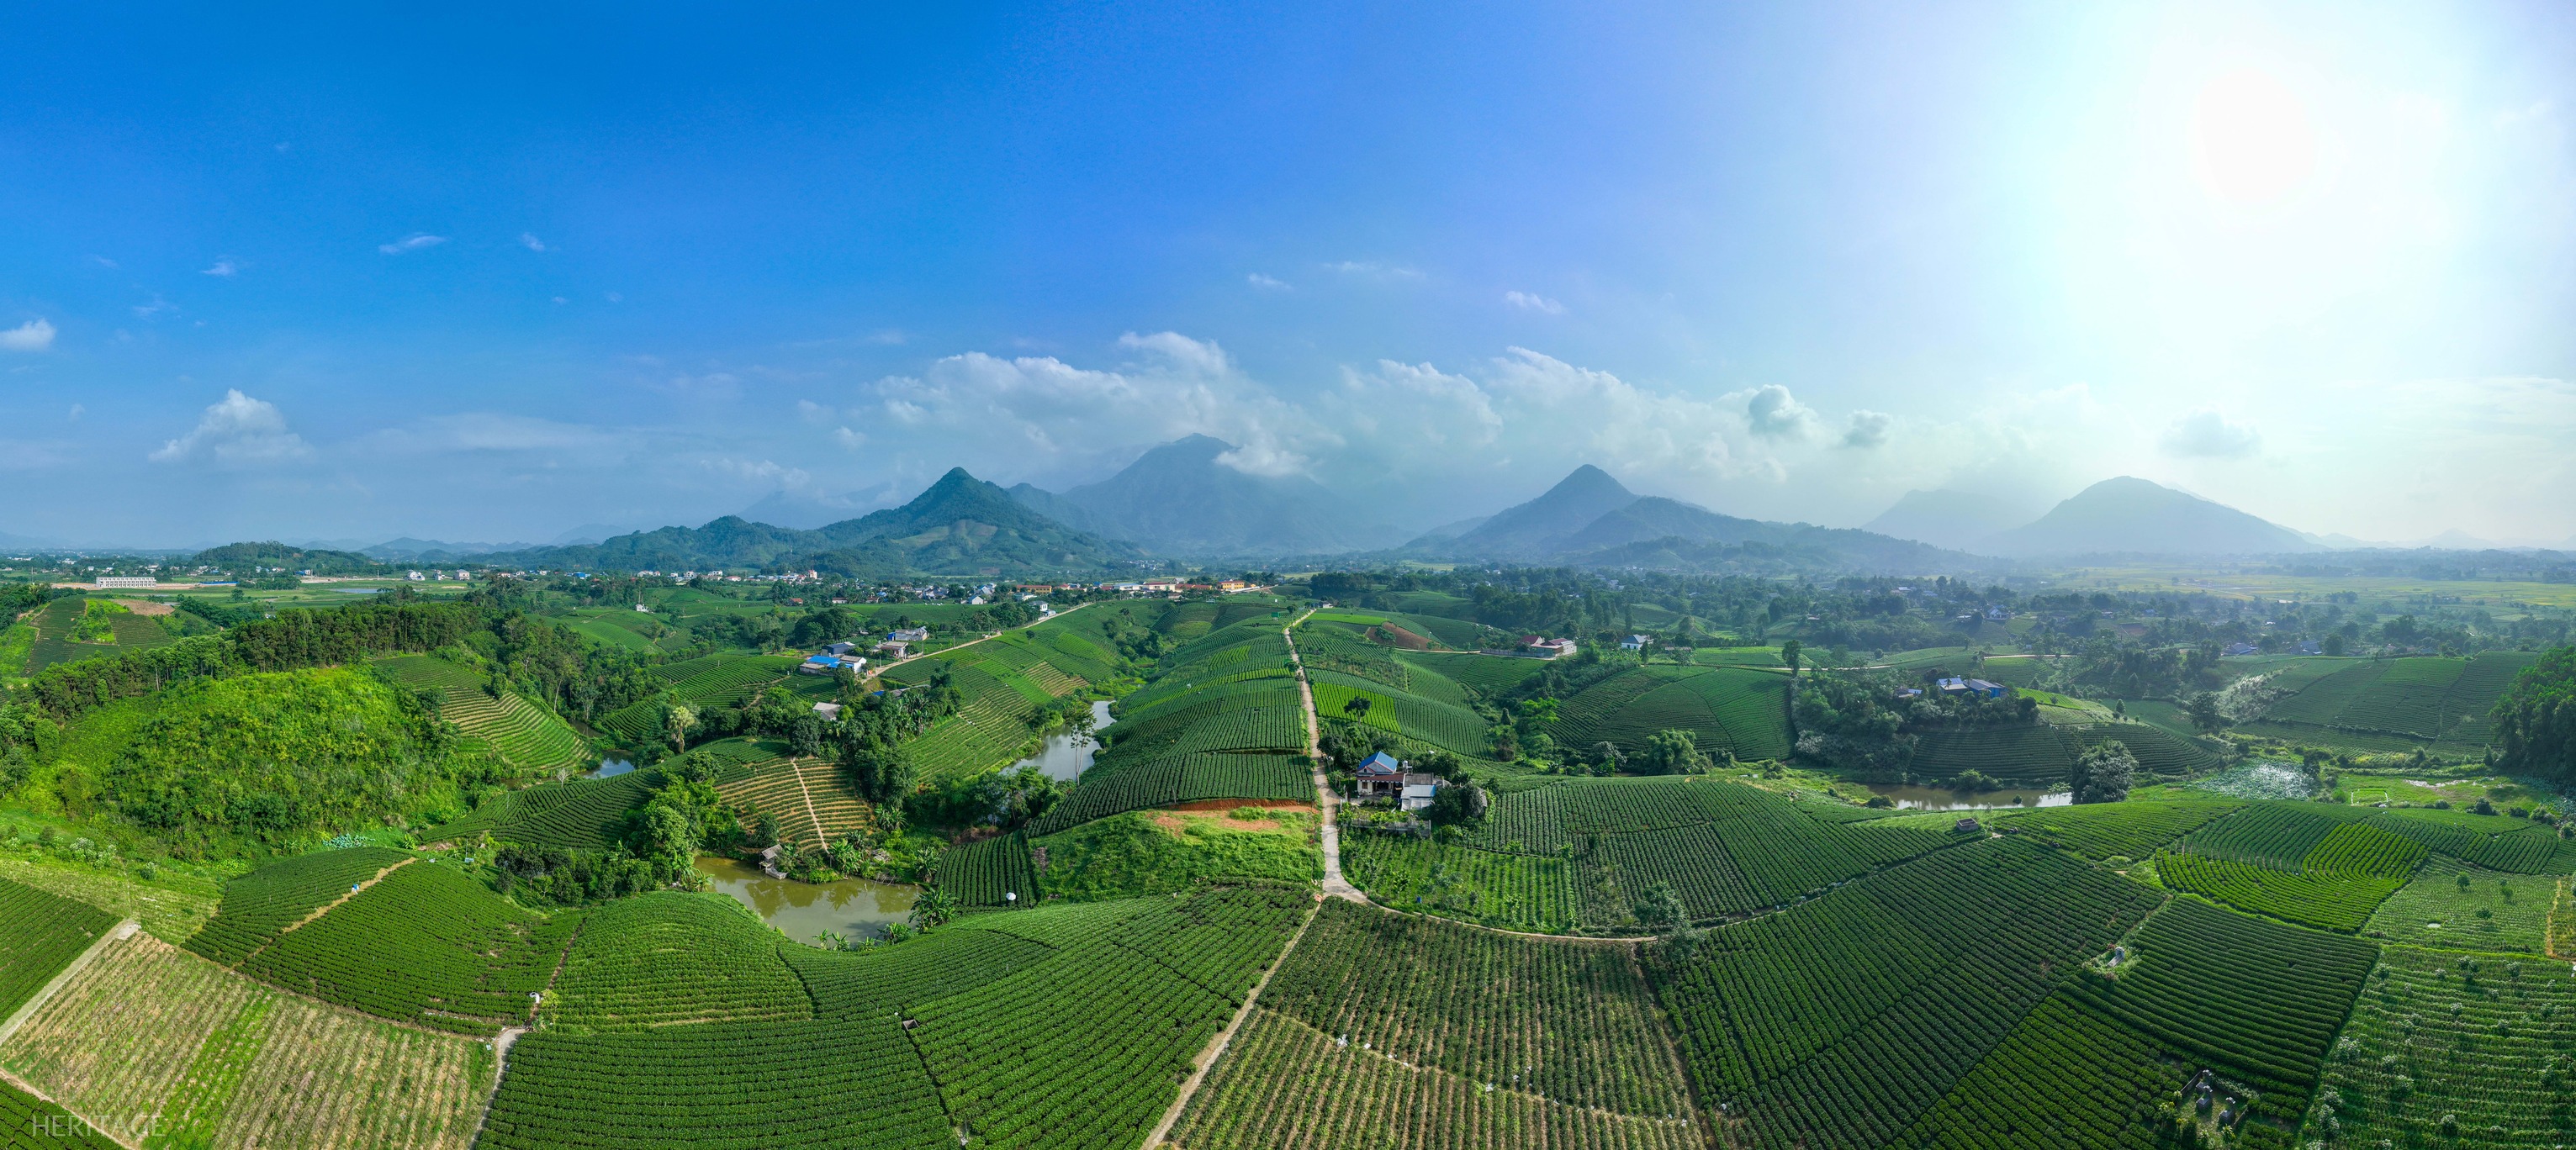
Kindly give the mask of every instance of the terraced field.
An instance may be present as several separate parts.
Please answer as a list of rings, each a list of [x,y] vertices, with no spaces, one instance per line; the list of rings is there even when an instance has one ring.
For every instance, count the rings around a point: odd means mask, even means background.
[[[468,841],[487,832],[497,841],[573,850],[606,850],[624,840],[627,815],[649,797],[651,772],[638,771],[598,780],[578,779],[506,792],[469,814],[432,832],[433,840]]]
[[[432,656],[410,655],[377,661],[380,668],[397,682],[440,693],[440,717],[455,724],[470,744],[486,747],[515,768],[531,774],[589,769],[594,758],[586,741],[559,717],[512,692],[494,695],[485,690],[480,675]]]
[[[819,758],[777,758],[747,764],[726,774],[718,784],[718,793],[738,810],[768,816],[780,836],[810,848],[824,846],[876,825],[873,806],[861,799],[837,765]]]

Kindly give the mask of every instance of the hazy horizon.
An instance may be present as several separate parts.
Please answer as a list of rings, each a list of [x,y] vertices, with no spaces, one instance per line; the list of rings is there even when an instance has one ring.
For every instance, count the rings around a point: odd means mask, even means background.
[[[1405,526],[1427,527],[1522,501],[1588,461],[1633,487],[1737,516],[1855,527],[1917,488],[1984,490],[2038,510],[2104,477],[2136,474],[2307,532],[2403,543],[2454,531],[2512,545],[2575,540],[2576,164],[2576,12],[2537,3],[2444,10],[2273,4],[2059,7],[1849,5],[1782,11],[1517,6],[1260,14],[1127,5],[1113,12],[737,13],[719,27],[588,13],[468,11],[432,24],[364,13],[218,14],[101,10],[18,32],[0,180],[0,473],[16,493],[0,534],[165,547],[248,538],[546,542],[579,525],[694,525],[778,498],[853,515],[902,502],[950,467],[1062,491],[1188,433],[1224,437],[1247,473],[1308,476]]]

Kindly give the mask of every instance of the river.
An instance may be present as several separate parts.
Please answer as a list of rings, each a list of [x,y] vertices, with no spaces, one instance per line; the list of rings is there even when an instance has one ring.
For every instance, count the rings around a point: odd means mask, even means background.
[[[883,936],[887,924],[906,919],[919,892],[916,887],[855,878],[817,885],[770,877],[756,867],[729,859],[700,857],[695,868],[710,879],[711,887],[740,901],[764,921],[800,943],[814,944],[821,932],[830,931],[847,938]]]
[[[1975,810],[2037,806],[2042,807],[2072,805],[2072,792],[2021,789],[1978,791],[1955,791],[1931,787],[1908,785],[1868,784],[1871,794],[1892,799],[1898,808],[1916,810]]]
[[[1088,735],[1066,732],[1048,736],[1038,754],[1014,763],[1012,767],[1037,766],[1049,777],[1061,780],[1072,780],[1091,765],[1099,747],[1098,741]],[[1114,724],[1108,700],[1097,700],[1092,703],[1093,730],[1097,731]]]

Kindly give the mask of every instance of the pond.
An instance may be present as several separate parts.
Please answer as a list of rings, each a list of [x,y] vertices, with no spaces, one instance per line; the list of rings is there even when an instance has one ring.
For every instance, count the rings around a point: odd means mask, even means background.
[[[587,777],[595,779],[610,778],[629,773],[636,769],[632,761],[601,758],[596,769],[588,773]]]
[[[2072,791],[2046,791],[2031,789],[2014,789],[1979,791],[1955,791],[1933,787],[1906,785],[1870,784],[1867,788],[1872,794],[1892,799],[1899,809],[1939,811],[1944,810],[1974,810],[2038,806],[2043,807],[2072,805]]]
[[[695,868],[711,880],[711,888],[739,900],[767,923],[799,942],[812,945],[825,930],[851,939],[882,936],[888,923],[906,920],[919,893],[916,887],[854,878],[819,885],[771,878],[756,867],[728,859],[700,857]]]
[[[1098,742],[1088,735],[1068,732],[1047,736],[1040,753],[1013,764],[1014,768],[1036,765],[1049,777],[1060,780],[1071,780],[1090,766],[1099,747]],[[1114,723],[1107,700],[1097,700],[1092,703],[1093,730],[1104,729]]]

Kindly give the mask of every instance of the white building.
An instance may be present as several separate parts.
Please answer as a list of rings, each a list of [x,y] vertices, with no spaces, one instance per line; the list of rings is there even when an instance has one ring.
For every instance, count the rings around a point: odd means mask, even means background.
[[[96,585],[102,589],[149,589],[158,585],[157,577],[149,576],[101,576],[96,579]]]

